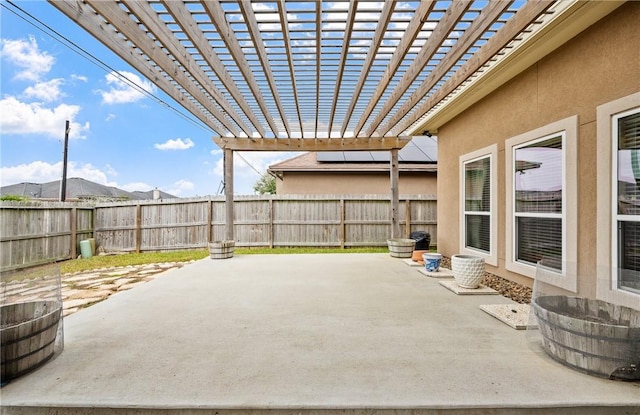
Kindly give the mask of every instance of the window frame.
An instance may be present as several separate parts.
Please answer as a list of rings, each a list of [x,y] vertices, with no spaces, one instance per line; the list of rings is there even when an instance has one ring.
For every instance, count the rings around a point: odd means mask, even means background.
[[[533,278],[575,293],[577,289],[577,179],[577,148],[578,116],[575,115],[510,138],[505,141],[506,210],[505,221],[505,268],[510,271]],[[514,168],[515,150],[530,144],[547,139],[562,134],[562,158],[563,162],[562,193],[562,214],[561,212],[563,242],[562,247],[562,267],[561,271],[549,268],[540,267],[519,261],[515,257],[517,251],[516,246],[517,238],[516,234],[515,191]]]
[[[498,266],[498,228],[498,186],[497,182],[498,178],[498,173],[497,169],[498,161],[498,147],[496,143],[492,145],[466,154],[459,157],[459,224],[459,249],[460,253],[478,256],[484,258],[486,263],[494,266]],[[479,212],[472,211],[466,211],[465,201],[466,191],[466,164],[488,158],[489,158],[489,173],[491,178],[490,183],[490,207],[488,212],[480,212],[488,216],[490,221],[489,252],[484,251],[466,246],[467,234],[466,223],[466,216],[470,213],[478,214]]]
[[[597,107],[597,200],[597,278],[596,295],[598,299],[634,308],[638,308],[640,301],[640,294],[618,288],[617,265],[619,256],[618,245],[618,234],[617,225],[619,216],[617,208],[618,162],[617,120],[621,117],[640,112],[640,92],[610,102]]]

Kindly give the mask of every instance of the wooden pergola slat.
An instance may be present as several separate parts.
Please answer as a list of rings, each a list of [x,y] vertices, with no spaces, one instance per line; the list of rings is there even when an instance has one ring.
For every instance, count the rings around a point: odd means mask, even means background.
[[[117,3],[106,1],[87,0],[86,3],[96,10],[108,21],[117,26],[118,30],[134,44],[144,51],[149,57],[154,62],[165,72],[169,74],[202,105],[208,109],[211,107],[209,98],[205,95],[203,90],[200,86],[195,84],[185,75],[184,71],[177,67],[175,64],[149,36],[139,30],[138,26],[123,9],[119,7]],[[236,127],[228,121],[226,117],[214,108],[209,109],[223,125],[233,134],[239,135]]]
[[[346,20],[345,31],[345,38],[342,47],[340,59],[338,66],[338,71],[336,75],[336,83],[333,96],[333,103],[331,108],[329,121],[328,124],[328,135],[331,136],[339,94],[342,83],[345,63],[348,55],[351,38],[352,30],[355,18],[356,10],[358,6],[358,0],[354,0],[349,3],[349,8]]]
[[[254,126],[259,124],[243,95],[239,90],[224,65],[213,51],[206,39],[203,33],[199,28],[189,12],[182,3],[170,0],[161,0],[164,6],[184,32],[188,38],[220,80]],[[242,128],[247,135],[251,137],[252,133],[249,127],[245,124],[227,102],[225,98],[225,104],[223,107]],[[138,0],[127,0],[133,3],[145,3]],[[193,72],[197,72],[197,63],[194,61],[191,65],[196,65]],[[210,79],[207,78],[209,84],[213,85]],[[185,49],[183,53],[188,54]]]
[[[278,129],[269,115],[269,111],[257,84],[255,77],[232,29],[225,18],[223,9],[218,0],[209,0],[202,3],[213,23],[216,27],[220,36],[234,59],[242,75],[246,81],[257,103],[274,135],[278,136]],[[265,136],[265,132],[260,123],[247,105],[247,114],[254,124],[258,133],[262,136]],[[227,89],[236,84],[228,85],[223,81]]]
[[[152,65],[123,38],[97,15],[88,5],[74,0],[59,0],[51,3],[97,39],[106,45],[135,69],[145,76],[177,102],[184,107],[211,129],[222,136],[226,135],[227,131],[211,118],[224,117],[213,109],[206,108],[211,113],[208,114],[190,100],[164,76],[160,69]],[[231,133],[238,135],[238,131],[234,129]]]
[[[450,78],[432,95],[419,106],[412,114],[396,124],[392,129],[396,131],[405,131],[431,108],[451,93],[510,43],[542,14],[554,4],[553,0],[537,0],[528,2],[493,36]]]
[[[199,67],[195,60],[172,34],[168,33],[166,25],[162,23],[157,14],[148,3],[136,0],[122,0],[128,9],[142,21],[144,21],[147,28],[164,46],[169,52],[194,78],[203,89],[212,96],[221,107],[227,112],[246,134],[251,134],[251,129],[247,126],[233,109],[228,101]],[[109,8],[110,3],[98,0],[101,7]],[[111,11],[116,15],[116,9],[123,10],[112,6]],[[132,24],[127,23],[127,28]],[[136,24],[132,20],[131,23]]]
[[[287,62],[289,67],[294,98],[295,102],[298,121],[302,137],[304,134],[303,119],[300,110],[300,100],[298,94],[298,90],[294,66],[293,58],[290,46],[290,37],[285,2],[284,0],[279,0],[277,3],[279,18],[280,16],[280,24],[282,31],[283,39],[287,57]]]
[[[428,40],[423,46],[417,56],[412,63],[385,103],[382,109],[378,114],[376,119],[381,121],[389,112],[410,86],[436,52],[441,46],[467,9],[471,6],[471,2],[465,1],[452,2],[445,15],[434,29]],[[362,127],[367,119],[363,116],[359,121],[358,126]],[[373,124],[366,133],[369,134],[378,126]],[[380,94],[385,91],[379,91]]]
[[[250,36],[254,45],[263,70],[266,77],[272,95],[285,129],[286,136],[291,136],[291,132],[286,114],[278,90],[273,72],[271,68],[265,46],[260,34],[260,32],[255,14],[251,8],[243,7],[241,10],[244,19],[247,25]]]
[[[382,96],[392,78],[398,69],[409,48],[413,43],[422,28],[424,21],[433,8],[436,1],[427,0],[429,1],[421,1],[420,4],[406,30],[404,35],[394,53],[374,93],[354,130],[354,135],[358,135],[366,121]],[[432,40],[430,37],[429,42],[439,42],[440,38]]]
[[[461,57],[509,6],[511,2],[502,0],[492,0],[482,11],[478,17],[455,44],[438,65],[394,114],[385,126],[377,130],[377,134],[384,135],[389,131],[392,125],[394,125],[406,115],[456,63]],[[374,131],[384,119],[382,111],[374,120],[369,128],[369,132]],[[388,114],[388,110],[384,115]]]
[[[345,136],[346,130],[361,92],[374,60],[392,14],[395,2],[391,1],[386,1],[383,8],[370,46],[367,55],[348,108],[345,114],[341,130],[341,136]]]

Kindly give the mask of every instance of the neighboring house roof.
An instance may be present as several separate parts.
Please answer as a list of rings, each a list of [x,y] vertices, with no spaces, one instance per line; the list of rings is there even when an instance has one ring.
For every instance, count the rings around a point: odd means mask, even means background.
[[[269,166],[268,171],[274,173],[290,171],[360,171],[364,172],[379,171],[389,171],[390,155],[388,151],[347,151],[343,152],[308,152]],[[433,137],[416,137],[399,151],[398,157],[399,161],[399,171],[437,172],[437,139]]]
[[[153,191],[141,192],[142,191],[129,192],[115,187],[102,185],[91,181],[80,178],[67,178],[66,195],[66,199],[102,199],[147,200],[153,199]],[[60,195],[60,180],[40,184],[36,183],[22,183],[0,187],[0,195],[16,195],[39,199],[53,199],[58,200]],[[164,192],[160,192],[160,198],[165,199],[177,197]]]

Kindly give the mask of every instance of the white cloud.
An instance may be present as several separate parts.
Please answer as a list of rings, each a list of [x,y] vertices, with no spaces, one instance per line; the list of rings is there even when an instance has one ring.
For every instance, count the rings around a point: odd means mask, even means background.
[[[62,175],[62,161],[54,163],[50,163],[42,161],[35,161],[28,164],[22,164],[15,166],[4,166],[0,168],[0,179],[2,186],[24,182],[31,182],[40,183],[60,180]],[[107,176],[104,172],[88,163],[81,164],[71,161],[67,167],[67,178],[80,177],[98,183],[111,186],[116,186],[108,181]]]
[[[64,80],[61,78],[57,78],[48,81],[42,82],[38,82],[32,86],[27,87],[23,93],[26,97],[39,99],[48,102],[54,101],[58,99],[63,95],[59,87],[64,84]]]
[[[163,143],[162,144],[158,143],[154,144],[154,148],[161,150],[185,150],[195,146],[194,142],[191,139],[187,138],[185,140],[178,138],[174,140],[170,139]]]
[[[72,73],[71,78],[72,80],[76,80],[84,82],[88,82],[88,78],[86,76],[73,74]]]
[[[0,43],[2,47],[0,51],[0,55],[9,62],[22,69],[16,73],[14,78],[17,79],[32,81],[38,81],[42,75],[48,73],[51,69],[55,61],[54,57],[50,55],[45,51],[40,51],[35,38],[31,35],[28,41],[23,39],[1,39]]]
[[[193,190],[196,187],[193,183],[186,179],[182,179],[175,182],[170,188],[166,190],[166,192],[175,196],[182,196],[186,192]]]
[[[112,113],[109,113],[105,120],[107,122],[108,122],[116,118],[116,115]]]
[[[129,192],[138,191],[144,192],[149,191],[154,189],[155,187],[143,182],[133,182],[131,183],[125,184],[120,186],[119,188]]]
[[[154,84],[147,80],[142,78],[135,74],[125,71],[119,71],[118,73],[128,79],[131,83],[124,81],[116,72],[111,72],[105,76],[106,82],[111,88],[107,91],[98,90],[102,97],[103,103],[110,104],[132,103],[142,99],[146,96],[139,89],[141,89],[150,93],[155,93],[157,89]],[[130,83],[138,86],[139,88],[134,88]]]
[[[8,96],[0,100],[0,129],[3,134],[43,134],[51,138],[64,139],[64,129],[66,120],[70,120],[70,130],[69,137],[72,139],[85,138],[90,126],[88,122],[82,125],[77,122],[73,121],[81,110],[80,106],[75,105],[61,104],[53,108],[44,107],[41,103],[24,103],[11,96]]]

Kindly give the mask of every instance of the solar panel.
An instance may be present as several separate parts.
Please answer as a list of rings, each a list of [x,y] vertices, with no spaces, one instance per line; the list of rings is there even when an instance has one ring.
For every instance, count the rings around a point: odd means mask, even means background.
[[[399,151],[398,155],[399,161],[403,162],[420,163],[433,163],[437,162],[437,138],[433,137],[419,136],[414,138],[403,148]],[[370,152],[362,151],[340,152],[334,151],[332,152],[321,152],[317,153],[317,160],[320,162],[350,162],[354,163],[371,162],[390,162],[390,152],[386,151],[376,151]]]

